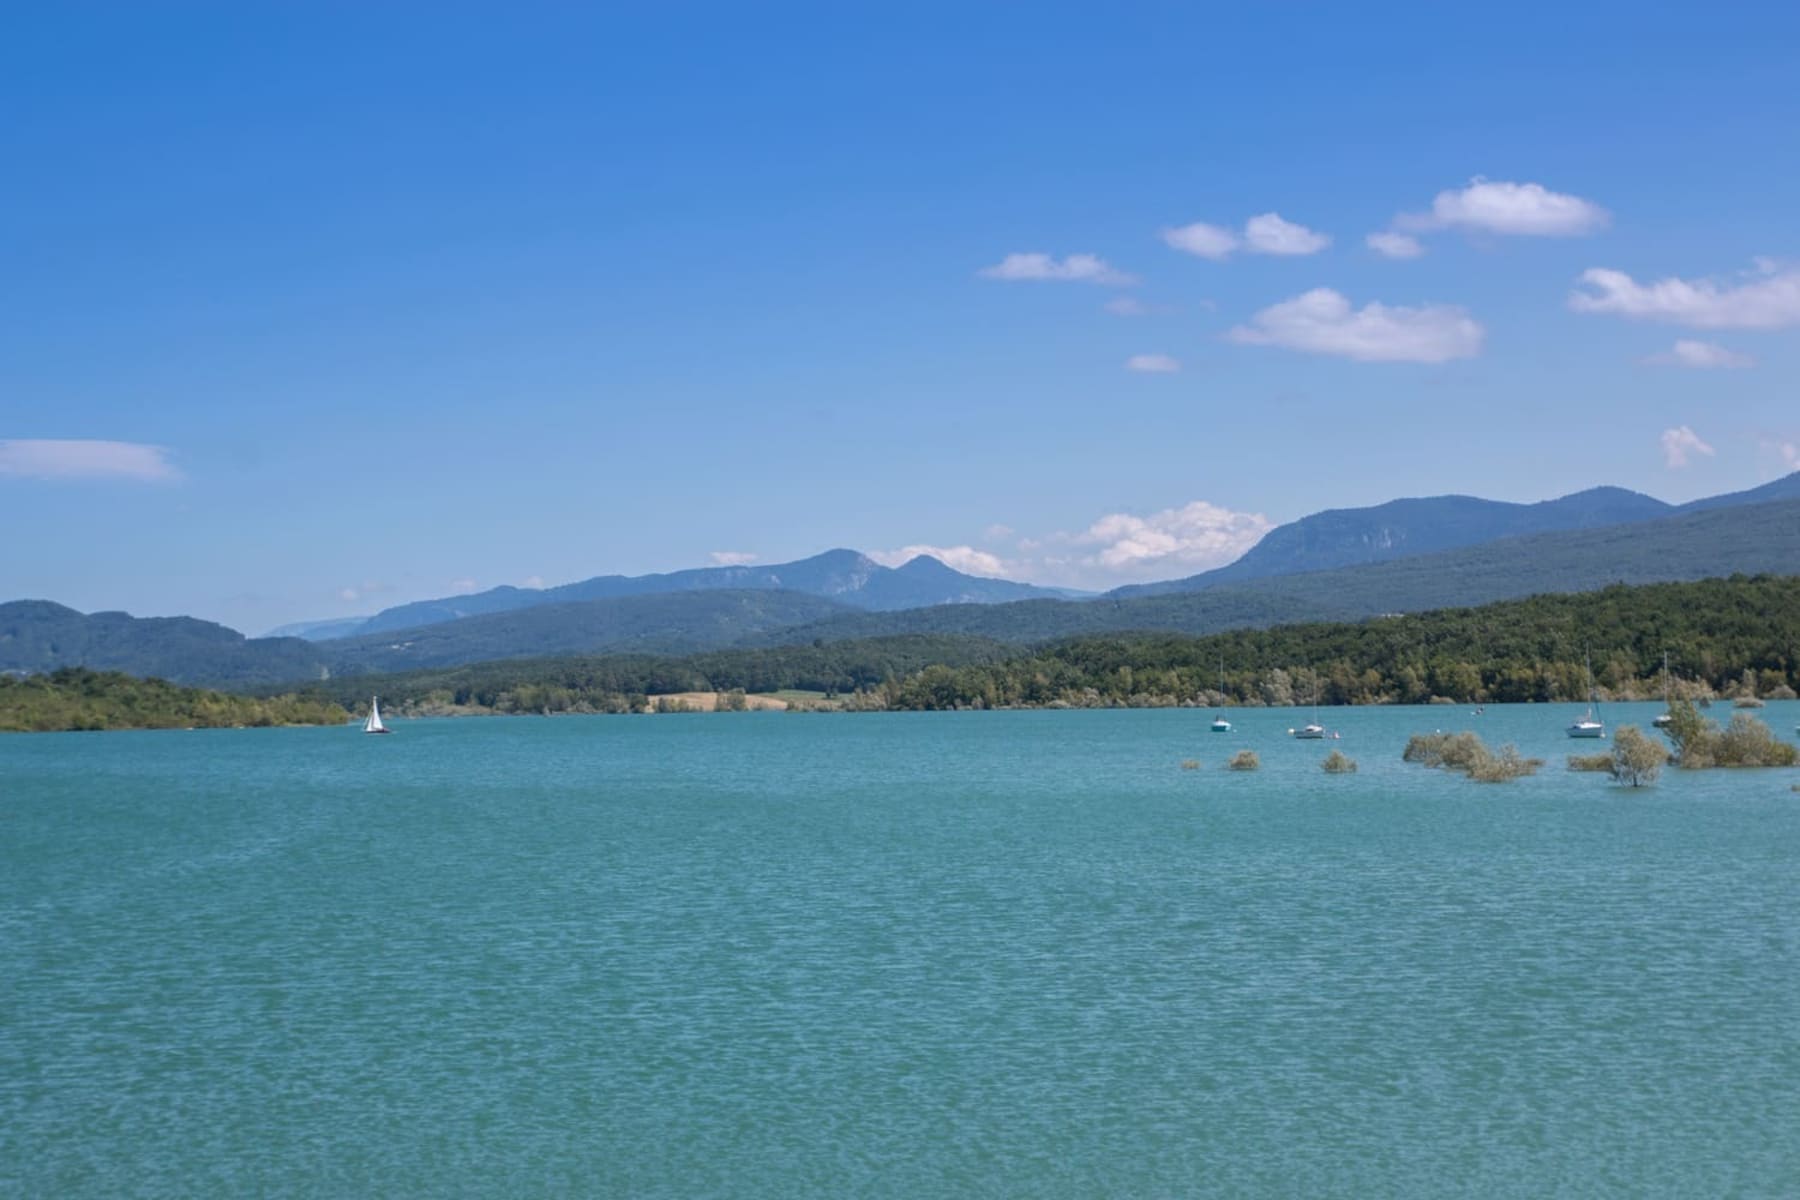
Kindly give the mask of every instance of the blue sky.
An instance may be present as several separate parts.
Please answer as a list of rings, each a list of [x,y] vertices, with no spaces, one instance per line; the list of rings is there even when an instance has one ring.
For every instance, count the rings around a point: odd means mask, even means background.
[[[1319,509],[1451,491],[1530,501],[1610,482],[1676,500],[1754,485],[1798,466],[1800,99],[1793,84],[1800,19],[1789,6],[1515,6],[1474,15],[1450,7],[914,5],[877,14],[861,6],[69,5],[14,12],[0,47],[0,185],[0,500],[9,516],[0,595],[222,620],[249,631],[469,588],[700,566],[718,554],[780,561],[843,545],[898,557],[927,545],[967,568],[1084,587],[1189,574],[1232,557],[1269,525]],[[1372,233],[1414,237],[1419,255],[1391,258],[1364,241]]]

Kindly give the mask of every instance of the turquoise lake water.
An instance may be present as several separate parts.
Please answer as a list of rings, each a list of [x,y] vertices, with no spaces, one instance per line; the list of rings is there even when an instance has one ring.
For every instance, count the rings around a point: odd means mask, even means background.
[[[1283,734],[1308,714],[1238,709],[1233,734],[1209,734],[1205,711],[521,718],[396,723],[396,736],[371,739],[350,728],[0,737],[0,1196],[167,1196],[1772,1196],[1800,1194],[1800,793],[1800,771],[1674,773],[1638,792],[1560,769],[1575,706],[1324,710],[1341,742],[1296,744]],[[1407,734],[1465,727],[1553,760],[1538,777],[1488,786],[1400,762]],[[1333,747],[1360,760],[1356,776],[1324,776],[1317,763]],[[1760,715],[1791,740],[1800,705],[1775,703]],[[1262,753],[1258,774],[1221,769],[1239,747]],[[1647,724],[1659,705],[1618,706],[1607,717]]]

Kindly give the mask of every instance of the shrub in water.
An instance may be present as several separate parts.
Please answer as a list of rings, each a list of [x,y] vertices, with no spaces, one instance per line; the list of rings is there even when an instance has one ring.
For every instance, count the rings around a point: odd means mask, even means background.
[[[1254,751],[1246,749],[1238,752],[1230,759],[1228,765],[1229,769],[1236,771],[1252,771],[1260,768],[1260,758]]]
[[[1463,771],[1472,779],[1487,782],[1502,782],[1534,773],[1544,760],[1523,758],[1512,744],[1505,746],[1497,753],[1491,751],[1474,732],[1447,734],[1439,733],[1413,735],[1403,753],[1403,760],[1429,766]]]
[[[1568,769],[1572,771],[1612,772],[1614,757],[1610,752],[1590,755],[1568,755]]]
[[[1616,781],[1635,787],[1654,782],[1669,757],[1668,751],[1660,744],[1647,737],[1635,726],[1623,726],[1616,731],[1609,770]]]
[[[1357,765],[1354,760],[1343,754],[1341,750],[1335,749],[1323,760],[1322,769],[1328,773],[1354,773],[1357,769]]]

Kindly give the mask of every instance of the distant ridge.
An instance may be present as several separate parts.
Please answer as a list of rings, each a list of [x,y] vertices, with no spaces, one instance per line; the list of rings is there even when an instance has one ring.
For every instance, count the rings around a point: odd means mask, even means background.
[[[544,589],[500,587],[468,595],[415,602],[385,609],[341,637],[412,628],[484,614],[604,598],[711,590],[776,590],[805,593],[865,609],[886,611],[948,603],[995,603],[1039,597],[1061,597],[1060,591],[1017,582],[966,575],[930,556],[921,555],[896,568],[886,567],[855,550],[837,549],[795,562],[762,566],[725,566],[632,577],[609,575]]]
[[[312,644],[296,638],[249,639],[225,626],[189,617],[138,618],[122,612],[83,613],[50,601],[26,600],[0,604],[0,671],[40,673],[71,665],[161,678],[177,683],[221,687],[236,687],[319,678],[325,663]]]

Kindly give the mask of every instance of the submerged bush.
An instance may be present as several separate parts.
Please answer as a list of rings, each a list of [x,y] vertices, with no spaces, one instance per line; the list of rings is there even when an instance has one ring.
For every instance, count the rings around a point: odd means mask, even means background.
[[[1403,760],[1427,766],[1463,771],[1472,779],[1485,782],[1502,782],[1534,773],[1543,764],[1543,760],[1522,757],[1513,745],[1507,745],[1497,752],[1490,750],[1474,732],[1447,734],[1437,733],[1412,735],[1403,753]]]
[[[1615,780],[1634,787],[1655,781],[1669,757],[1668,751],[1660,744],[1645,736],[1637,727],[1627,725],[1619,728],[1614,735],[1614,743],[1609,770]]]
[[[1357,763],[1338,749],[1334,749],[1322,762],[1322,769],[1328,773],[1353,773],[1357,771]]]
[[[1665,731],[1673,745],[1676,764],[1685,769],[1702,769],[1714,767],[1767,767],[1794,766],[1800,759],[1800,752],[1795,746],[1778,740],[1766,724],[1746,712],[1735,712],[1726,728],[1721,729],[1716,722],[1702,716],[1691,702],[1677,697],[1670,705],[1671,722]]]
[[[1567,755],[1568,769],[1572,771],[1601,772],[1612,772],[1614,757],[1610,752],[1590,755]]]
[[[1199,760],[1195,759],[1184,759],[1180,764],[1181,770],[1198,770],[1201,765]]]
[[[1252,750],[1245,749],[1235,753],[1228,763],[1228,768],[1235,771],[1253,771],[1260,768],[1260,757]]]

